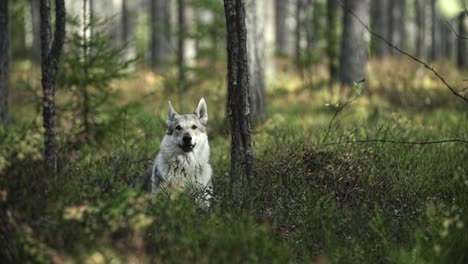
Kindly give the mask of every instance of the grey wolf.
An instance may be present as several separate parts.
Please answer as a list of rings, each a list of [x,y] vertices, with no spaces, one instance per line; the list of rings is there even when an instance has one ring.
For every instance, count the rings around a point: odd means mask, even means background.
[[[152,193],[160,192],[162,191],[171,195],[187,190],[197,195],[195,198],[197,202],[209,206],[212,189],[212,169],[209,163],[210,149],[206,129],[208,118],[207,106],[204,98],[201,98],[194,112],[190,114],[178,114],[169,101],[169,106],[166,124],[166,133],[160,145],[160,150],[155,159],[151,172],[151,183],[150,188]]]

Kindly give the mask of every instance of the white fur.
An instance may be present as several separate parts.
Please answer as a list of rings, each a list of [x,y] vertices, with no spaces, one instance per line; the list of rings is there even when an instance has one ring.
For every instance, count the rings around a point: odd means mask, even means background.
[[[152,192],[157,192],[165,189],[169,189],[170,193],[183,191],[190,187],[204,191],[203,204],[209,205],[210,194],[212,187],[211,177],[212,173],[212,169],[209,163],[210,150],[207,135],[205,131],[205,126],[208,118],[206,104],[202,97],[195,111],[195,115],[178,115],[169,102],[169,106],[167,126],[176,125],[181,127],[180,131],[168,132],[164,137],[160,146],[160,150],[155,159],[152,171],[151,180],[151,188]],[[195,146],[191,152],[185,152],[180,146],[183,142],[183,134],[189,134],[192,138],[192,142]],[[201,127],[193,130],[193,124],[204,127]]]

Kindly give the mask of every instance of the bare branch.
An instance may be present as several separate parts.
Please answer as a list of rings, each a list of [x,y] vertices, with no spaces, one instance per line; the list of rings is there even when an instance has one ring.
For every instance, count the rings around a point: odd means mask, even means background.
[[[324,144],[325,145],[338,145],[343,144],[364,143],[385,143],[396,144],[417,145],[430,145],[434,144],[453,143],[457,143],[468,144],[468,140],[458,139],[447,139],[443,140],[425,141],[406,141],[396,140],[374,139],[370,139],[368,140],[352,140],[339,142],[335,142]]]
[[[356,18],[361,25],[373,36],[383,41],[390,47],[402,54],[412,59],[422,65],[433,73],[439,80],[443,82],[446,87],[456,96],[468,103],[468,98],[464,96],[458,92],[432,67],[427,64],[427,63],[416,57],[401,49],[397,46],[392,43],[379,34],[371,30],[368,25],[363,22],[352,10],[345,8],[341,1],[336,1],[344,11],[349,12],[352,16]]]
[[[466,40],[468,40],[468,36],[464,36],[459,34],[447,20],[445,20],[445,22],[456,36],[461,39]]]

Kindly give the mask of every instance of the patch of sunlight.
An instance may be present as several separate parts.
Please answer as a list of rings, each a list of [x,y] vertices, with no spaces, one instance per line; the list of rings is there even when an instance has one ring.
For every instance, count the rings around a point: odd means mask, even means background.
[[[430,76],[426,75],[422,78],[421,84],[422,88],[426,89],[430,89],[434,87],[435,87],[434,82]]]
[[[444,18],[449,19],[456,17],[459,13],[463,11],[462,1],[456,0],[438,0],[437,3],[437,7]]]
[[[298,90],[303,87],[303,81],[298,75],[284,72],[277,72],[274,79],[268,81],[267,90],[267,92],[272,93],[274,93],[280,90],[291,92]]]

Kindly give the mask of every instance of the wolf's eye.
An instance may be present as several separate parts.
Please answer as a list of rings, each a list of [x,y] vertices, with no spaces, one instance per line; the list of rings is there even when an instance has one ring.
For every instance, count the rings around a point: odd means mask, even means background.
[[[191,127],[193,130],[197,129],[197,127],[198,126],[194,125]]]
[[[179,125],[178,125],[174,128],[177,130],[181,130],[183,128]]]

